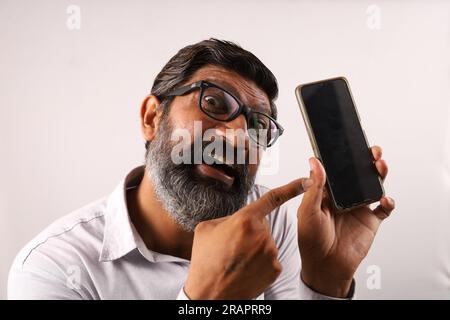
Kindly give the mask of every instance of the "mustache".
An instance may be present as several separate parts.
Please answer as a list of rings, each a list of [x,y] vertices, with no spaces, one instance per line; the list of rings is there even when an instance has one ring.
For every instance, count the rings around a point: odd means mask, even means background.
[[[185,150],[183,152],[187,151],[191,156],[191,163],[196,164],[211,164],[226,165],[234,169],[238,168],[249,163],[249,154],[247,149],[240,147],[236,147],[223,138],[219,141],[198,141],[193,143]]]

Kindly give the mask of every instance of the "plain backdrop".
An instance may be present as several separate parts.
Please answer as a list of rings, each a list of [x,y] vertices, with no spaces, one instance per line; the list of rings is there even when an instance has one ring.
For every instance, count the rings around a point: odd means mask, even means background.
[[[156,75],[169,58],[186,45],[211,37],[235,41],[258,56],[278,77],[280,94],[277,104],[285,133],[280,140],[276,168],[259,176],[259,182],[271,188],[309,173],[307,160],[312,152],[294,94],[294,88],[301,83],[337,76],[347,76],[369,141],[382,146],[390,172],[384,188],[396,200],[397,210],[381,227],[371,250],[356,274],[357,297],[370,299],[393,298],[450,298],[450,115],[449,111],[450,1],[244,1],[238,0],[216,1],[64,1],[34,1],[0,0],[0,298],[5,298],[7,276],[12,260],[19,249],[51,222],[77,208],[111,192],[120,179],[132,168],[143,163],[144,147],[139,127],[139,108]],[[67,24],[71,15],[66,12],[71,4],[80,8],[80,29],[70,29]],[[373,289],[371,274],[372,270],[379,270],[379,286]],[[300,199],[288,202],[294,216]]]

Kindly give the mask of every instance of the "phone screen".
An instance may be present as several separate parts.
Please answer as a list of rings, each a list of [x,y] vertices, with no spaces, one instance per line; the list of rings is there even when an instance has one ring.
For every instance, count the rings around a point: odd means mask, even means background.
[[[349,208],[364,203],[369,203],[377,201],[383,196],[383,190],[374,164],[372,155],[368,146],[346,81],[342,78],[338,78],[305,85],[300,88],[305,111],[309,119],[310,127],[315,139],[319,155],[327,174],[327,181],[336,205],[342,208]]]

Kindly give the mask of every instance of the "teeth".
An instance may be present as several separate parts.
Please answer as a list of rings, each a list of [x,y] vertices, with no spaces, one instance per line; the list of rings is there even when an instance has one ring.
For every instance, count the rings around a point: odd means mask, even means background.
[[[210,162],[221,164],[225,164],[229,166],[233,165],[233,161],[228,160],[222,156],[218,154],[211,152],[207,157]]]
[[[228,165],[232,165],[233,164],[232,161],[227,161],[223,156],[214,154],[213,157],[216,160],[220,163]]]

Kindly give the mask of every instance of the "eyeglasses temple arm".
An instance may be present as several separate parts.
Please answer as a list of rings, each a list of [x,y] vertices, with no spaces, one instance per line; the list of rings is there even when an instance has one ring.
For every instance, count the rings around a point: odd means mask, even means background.
[[[188,93],[197,88],[201,87],[202,83],[202,81],[198,81],[190,85],[181,87],[173,90],[174,91],[169,92],[166,96],[179,96],[184,95]]]

